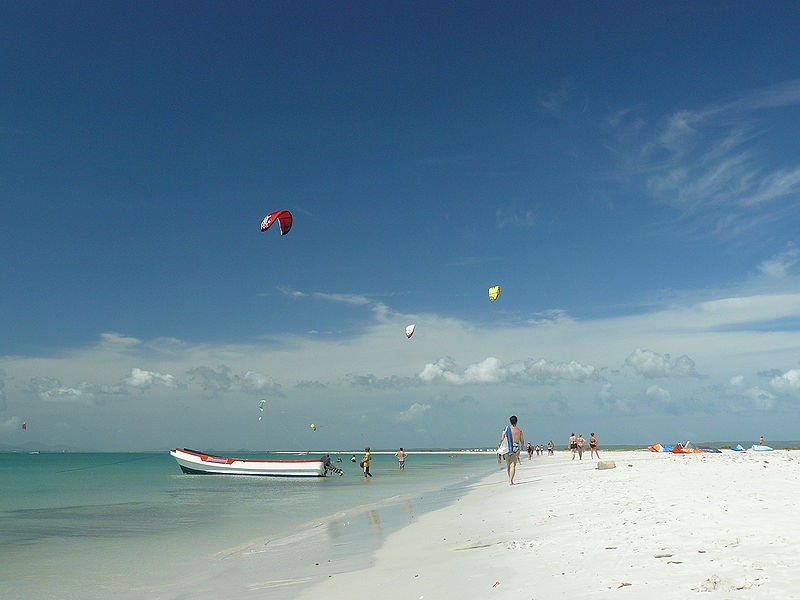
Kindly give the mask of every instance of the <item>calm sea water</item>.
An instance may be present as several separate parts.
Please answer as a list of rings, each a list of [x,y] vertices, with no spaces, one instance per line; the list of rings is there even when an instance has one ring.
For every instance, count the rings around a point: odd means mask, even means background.
[[[439,508],[465,492],[468,483],[497,469],[495,457],[484,455],[411,455],[405,472],[399,472],[393,456],[375,455],[371,479],[366,481],[348,455],[342,455],[345,476],[305,479],[183,475],[169,454],[42,454],[0,454],[0,597],[5,600],[39,598],[195,598],[230,597],[289,598],[297,585],[335,572],[364,566],[384,537],[428,510]],[[270,455],[240,454],[244,458],[264,458]]]

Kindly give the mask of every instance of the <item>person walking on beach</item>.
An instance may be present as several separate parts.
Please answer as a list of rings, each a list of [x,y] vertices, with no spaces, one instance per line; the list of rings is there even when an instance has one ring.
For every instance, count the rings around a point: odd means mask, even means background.
[[[594,457],[595,453],[597,455],[597,459],[599,459],[599,452],[597,449],[598,442],[594,432],[592,432],[589,439],[590,453],[590,459]]]
[[[532,444],[530,443],[532,442],[528,442],[527,447],[527,451],[529,459],[530,460],[531,460],[533,455],[534,449]]]
[[[372,477],[372,474],[370,472],[370,463],[372,456],[370,451],[370,447],[366,447],[365,452],[360,464],[363,469],[364,477]]]
[[[548,442],[547,447],[548,455],[553,455],[555,446],[552,440]]]
[[[583,433],[579,434],[577,440],[576,440],[578,456],[579,456],[579,460],[582,460],[582,456],[585,443],[585,439],[583,438],[582,434]]]
[[[406,458],[408,454],[404,450],[402,446],[395,455],[398,460],[399,466],[399,470],[403,471],[404,470]]]
[[[577,445],[577,438],[573,432],[570,436],[569,439],[569,447],[572,453],[572,460],[576,459],[575,458],[578,446]]]
[[[513,485],[516,468],[517,461],[518,463],[520,451],[524,442],[524,437],[523,432],[517,425],[518,420],[516,416],[512,415],[509,419],[510,425],[505,428],[501,435],[501,446],[504,440],[507,440],[508,449],[505,455],[509,485]]]

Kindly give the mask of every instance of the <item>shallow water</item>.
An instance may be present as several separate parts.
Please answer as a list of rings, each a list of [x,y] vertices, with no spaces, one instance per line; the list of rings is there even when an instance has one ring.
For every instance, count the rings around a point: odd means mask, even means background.
[[[265,597],[291,597],[289,589],[305,579],[362,566],[386,535],[422,513],[454,500],[463,491],[464,483],[496,469],[493,455],[411,455],[404,473],[399,472],[393,456],[375,455],[371,480],[364,480],[358,467],[342,454],[345,476],[307,479],[183,475],[168,453],[151,454],[0,454],[0,479],[3,483],[0,506],[0,598],[107,598],[111,594],[121,597],[189,598],[254,595]],[[255,572],[231,576],[250,564]],[[244,587],[234,594],[230,586],[233,581]],[[240,454],[244,458],[264,458],[270,455]]]

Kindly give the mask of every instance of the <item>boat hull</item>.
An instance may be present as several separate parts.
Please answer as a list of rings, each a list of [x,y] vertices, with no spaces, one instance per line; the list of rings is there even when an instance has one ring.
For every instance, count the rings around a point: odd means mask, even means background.
[[[326,473],[325,465],[322,459],[298,460],[255,460],[215,456],[196,451],[183,448],[177,448],[169,452],[176,461],[183,472],[187,474],[218,475],[235,475],[273,477],[324,477]]]

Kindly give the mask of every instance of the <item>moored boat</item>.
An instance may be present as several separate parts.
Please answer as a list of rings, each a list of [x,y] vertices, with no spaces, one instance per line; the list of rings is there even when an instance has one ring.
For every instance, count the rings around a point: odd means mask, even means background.
[[[216,456],[185,448],[176,448],[170,451],[170,455],[175,458],[182,471],[187,474],[245,475],[254,476],[295,477],[324,477],[327,471],[325,458],[297,460],[266,460],[246,459]]]

